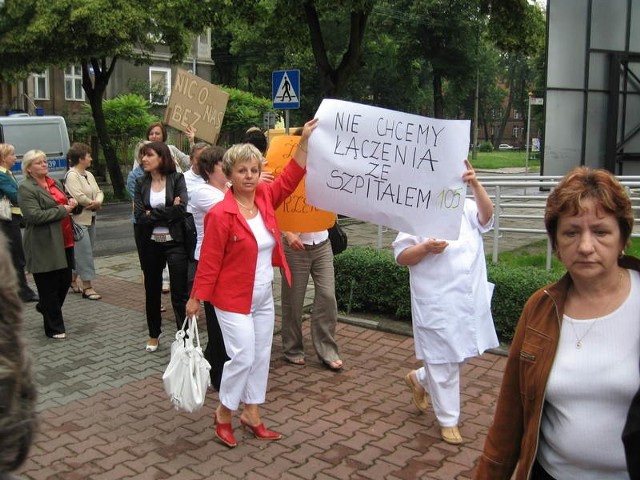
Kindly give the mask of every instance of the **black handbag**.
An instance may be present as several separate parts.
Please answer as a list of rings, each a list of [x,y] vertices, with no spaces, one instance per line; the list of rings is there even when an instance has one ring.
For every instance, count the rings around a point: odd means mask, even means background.
[[[347,248],[348,244],[348,238],[346,233],[340,226],[336,218],[336,221],[333,226],[328,229],[329,238],[334,256],[339,254],[343,252]]]
[[[197,231],[194,218],[192,214],[186,211],[184,218],[183,224],[184,234],[184,243],[185,247],[189,260],[195,261],[194,257],[197,241]]]

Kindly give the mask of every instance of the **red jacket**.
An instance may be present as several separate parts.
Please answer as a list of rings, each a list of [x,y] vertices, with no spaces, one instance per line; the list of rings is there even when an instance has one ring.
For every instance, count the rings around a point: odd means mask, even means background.
[[[222,201],[215,205],[205,216],[205,232],[191,297],[210,302],[222,310],[244,314],[250,313],[258,252],[257,242],[251,230],[241,213],[230,189]],[[281,238],[275,215],[275,209],[292,193],[307,172],[292,160],[271,184],[260,182],[256,188],[255,203],[262,217],[266,227],[273,235],[277,246],[273,249],[272,264],[283,269],[287,281],[290,285],[290,272],[284,255]]]

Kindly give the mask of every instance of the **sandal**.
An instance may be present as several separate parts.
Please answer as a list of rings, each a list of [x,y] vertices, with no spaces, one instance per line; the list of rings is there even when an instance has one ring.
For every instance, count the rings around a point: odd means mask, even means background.
[[[339,371],[343,368],[343,364],[342,360],[339,359],[334,361],[329,361],[323,360],[322,363],[329,369],[333,371]]]
[[[89,288],[85,288],[82,292],[82,297],[91,300],[100,300],[102,297],[92,288],[94,287],[87,287]]]
[[[304,366],[305,364],[305,359],[302,357],[301,357],[290,359],[286,357],[285,358],[288,363],[299,366]]]
[[[77,293],[82,293],[82,289],[75,283],[77,282],[72,282],[69,287],[72,292]]]

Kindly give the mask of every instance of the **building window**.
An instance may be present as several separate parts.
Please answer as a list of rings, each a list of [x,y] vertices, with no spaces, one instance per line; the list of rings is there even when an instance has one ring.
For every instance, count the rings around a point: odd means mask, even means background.
[[[43,73],[33,73],[32,77],[34,81],[34,100],[49,100],[49,73],[46,69]]]
[[[513,118],[514,120],[518,120],[522,119],[522,114],[516,109],[514,109],[513,112]]]
[[[171,91],[171,70],[167,68],[151,67],[149,70],[150,94],[150,102],[154,104],[158,104],[167,105]]]
[[[85,97],[82,87],[82,71],[80,65],[73,65],[75,66],[70,66],[65,69],[65,100],[78,101],[84,101]]]
[[[519,127],[515,126],[512,131],[513,135],[513,138],[520,138],[521,135],[524,129],[523,127]]]

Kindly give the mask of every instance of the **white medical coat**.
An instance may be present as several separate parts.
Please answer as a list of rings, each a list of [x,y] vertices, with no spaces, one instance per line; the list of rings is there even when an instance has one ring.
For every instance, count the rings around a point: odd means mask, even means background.
[[[482,238],[482,234],[493,227],[493,218],[484,226],[479,224],[477,206],[473,200],[466,199],[459,238],[453,241],[449,240],[446,249],[441,254],[429,254],[415,265],[409,267],[414,341],[417,358],[431,364],[461,362],[499,345],[490,309],[494,284],[488,283]],[[405,248],[422,243],[428,239],[400,232],[392,245],[396,259]]]

